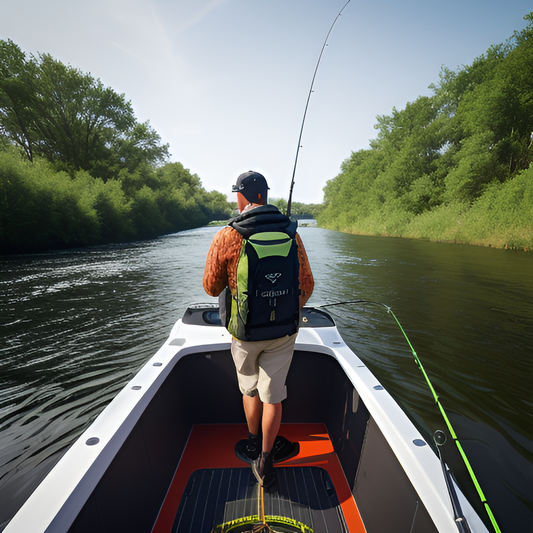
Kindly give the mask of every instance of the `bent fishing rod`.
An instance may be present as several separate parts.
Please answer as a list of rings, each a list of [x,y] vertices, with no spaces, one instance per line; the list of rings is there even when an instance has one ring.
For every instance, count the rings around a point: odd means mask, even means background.
[[[495,518],[469,461],[451,423],[427,374],[421,362],[408,337],[398,319],[389,306],[381,302],[362,300],[352,300],[328,304],[317,305],[316,308],[329,307],[350,304],[369,304],[378,305],[384,307],[393,318],[401,331],[410,349],[416,364],[422,373],[451,436],[465,465],[479,497],[494,529],[496,533],[501,533],[501,530]],[[467,533],[470,531],[466,523],[466,520],[462,513],[459,502],[451,481],[449,472],[446,468],[440,452],[440,447],[445,443],[445,437],[443,431],[436,431],[434,438],[449,494],[454,512],[454,517],[458,528],[461,533]]]
[[[319,55],[318,59],[312,79],[306,103],[300,130],[297,147],[289,194],[287,206],[287,216],[290,216],[291,212],[292,199],[292,195],[295,182],[295,177],[299,153],[301,146],[301,141],[306,118],[308,108],[316,77],[323,53],[327,45],[330,34],[335,24],[350,1],[348,0],[337,15],[328,32]]]

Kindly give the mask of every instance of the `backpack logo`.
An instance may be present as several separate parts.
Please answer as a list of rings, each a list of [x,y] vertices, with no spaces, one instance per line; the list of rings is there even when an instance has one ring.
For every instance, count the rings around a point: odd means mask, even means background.
[[[267,274],[266,273],[265,278],[272,282],[273,285],[281,276],[281,273],[277,272],[279,273],[273,273]]]

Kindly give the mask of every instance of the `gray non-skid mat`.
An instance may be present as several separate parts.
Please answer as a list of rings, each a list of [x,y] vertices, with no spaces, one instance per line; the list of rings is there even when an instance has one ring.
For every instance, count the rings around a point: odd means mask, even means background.
[[[189,479],[173,524],[172,533],[210,533],[218,525],[243,517],[257,516],[259,512],[258,500],[259,496],[258,484],[249,468],[231,468],[229,469],[208,469],[195,471]],[[324,469],[317,467],[285,467],[276,469],[276,481],[265,489],[265,515],[287,517],[310,527],[314,533],[348,533],[337,495],[328,473]]]

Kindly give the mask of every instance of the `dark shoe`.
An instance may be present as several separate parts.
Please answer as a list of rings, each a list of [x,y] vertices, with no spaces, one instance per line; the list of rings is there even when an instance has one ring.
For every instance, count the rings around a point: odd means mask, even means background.
[[[235,453],[238,458],[246,462],[251,463],[259,457],[261,451],[259,442],[258,440],[244,439],[236,443],[235,449]]]
[[[272,460],[272,453],[261,452],[258,458],[251,463],[252,472],[260,485],[263,485],[263,487],[267,487],[273,483],[275,479],[275,475]]]
[[[277,435],[272,451],[272,455],[273,463],[278,463],[290,459],[294,457],[299,454],[300,448],[299,443],[297,442],[292,443],[284,437]]]

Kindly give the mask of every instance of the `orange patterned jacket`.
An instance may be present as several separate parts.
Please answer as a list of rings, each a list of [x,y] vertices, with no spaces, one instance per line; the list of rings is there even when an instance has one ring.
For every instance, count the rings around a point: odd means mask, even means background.
[[[242,235],[232,227],[226,226],[215,235],[208,253],[203,278],[203,285],[206,292],[211,296],[217,297],[228,285],[234,295],[237,289],[237,266],[242,244]],[[307,255],[300,236],[296,232],[296,240],[298,249],[300,294],[300,307],[303,307],[310,297],[314,287],[314,281]]]

